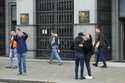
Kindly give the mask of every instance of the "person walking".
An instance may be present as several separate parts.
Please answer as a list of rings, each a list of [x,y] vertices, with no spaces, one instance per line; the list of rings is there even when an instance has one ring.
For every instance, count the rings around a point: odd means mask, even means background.
[[[26,74],[27,73],[26,66],[26,58],[27,46],[26,41],[28,37],[28,35],[24,32],[20,31],[22,30],[18,28],[16,30],[16,37],[15,37],[17,44],[17,51],[18,65],[18,70],[19,68],[18,73],[19,75]]]
[[[93,65],[97,67],[98,66],[98,62],[101,61],[103,62],[103,64],[102,68],[107,68],[106,60],[107,54],[106,50],[108,47],[108,43],[105,37],[103,32],[102,27],[101,28],[97,28],[96,33],[97,31],[98,37],[97,35],[97,40],[95,42],[94,46],[97,50],[96,55],[96,61]]]
[[[84,76],[83,74],[85,73],[83,73],[84,69],[84,58],[83,45],[84,42],[83,37],[83,33],[81,32],[77,34],[79,35],[75,38],[74,43],[74,48],[75,62],[75,79],[77,80],[78,79],[78,75],[79,65],[80,63],[80,78],[81,80],[86,78]]]
[[[51,43],[51,54],[50,59],[48,63],[52,64],[53,62],[53,58],[55,58],[59,61],[57,63],[60,65],[64,64],[63,63],[59,54],[60,50],[59,49],[60,42],[59,39],[58,34],[54,33],[51,33],[51,41],[50,39]]]
[[[17,44],[15,38],[16,34],[15,31],[11,31],[10,45],[10,49],[9,58],[9,66],[5,67],[8,68],[13,68],[13,69],[17,68],[17,63],[18,65],[17,60],[17,55],[16,50]]]

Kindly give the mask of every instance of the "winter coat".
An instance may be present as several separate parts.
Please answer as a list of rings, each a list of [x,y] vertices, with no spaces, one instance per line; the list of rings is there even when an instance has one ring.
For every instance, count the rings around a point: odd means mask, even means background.
[[[77,52],[83,53],[83,47],[80,47],[79,44],[83,44],[84,40],[82,36],[77,36],[74,41],[74,50]]]
[[[17,53],[20,53],[21,54],[26,52],[27,50],[26,40],[28,37],[28,36],[24,31],[23,33],[24,35],[20,37],[20,36],[17,35],[15,39],[16,39],[17,43]]]
[[[93,55],[94,53],[94,47],[92,43],[92,38],[88,39],[84,42],[83,52],[84,50],[85,55]]]

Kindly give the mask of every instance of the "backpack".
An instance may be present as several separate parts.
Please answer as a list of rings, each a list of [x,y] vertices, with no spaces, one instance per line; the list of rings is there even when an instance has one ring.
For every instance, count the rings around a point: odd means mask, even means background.
[[[16,40],[12,39],[10,42],[10,48],[14,49],[15,48],[17,47],[17,43]]]

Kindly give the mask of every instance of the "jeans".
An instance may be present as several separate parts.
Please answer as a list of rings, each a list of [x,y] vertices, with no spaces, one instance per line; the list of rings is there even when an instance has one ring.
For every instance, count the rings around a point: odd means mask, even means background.
[[[58,61],[58,63],[62,63],[62,61],[59,55],[58,48],[52,48],[52,50],[50,60],[53,60],[51,59],[56,58]]]
[[[83,78],[84,65],[84,54],[79,52],[75,52],[75,78],[79,78],[78,77],[79,63],[80,63],[80,77]]]
[[[10,64],[9,62],[10,66],[14,66],[12,67],[17,66],[18,62],[17,61],[17,57],[16,48],[14,49],[10,49],[10,53],[9,56]]]
[[[18,60],[18,64],[19,72],[20,74],[25,73],[26,73],[26,53],[18,53],[17,56]]]
[[[101,61],[103,62],[104,66],[106,66],[106,56],[107,54],[105,49],[103,48],[98,48],[98,50],[96,54],[96,63],[98,66],[98,62]]]

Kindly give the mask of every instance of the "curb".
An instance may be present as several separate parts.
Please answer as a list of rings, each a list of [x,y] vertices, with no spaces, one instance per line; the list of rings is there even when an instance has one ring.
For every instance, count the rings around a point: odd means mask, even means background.
[[[37,81],[33,80],[35,81],[31,80],[22,80],[10,79],[0,79],[0,82],[11,83],[55,83],[57,82],[47,81],[41,81],[39,80],[40,81],[35,80]]]

